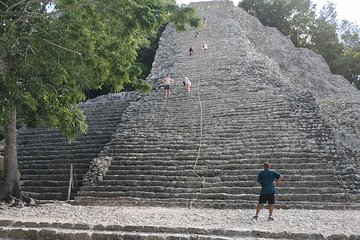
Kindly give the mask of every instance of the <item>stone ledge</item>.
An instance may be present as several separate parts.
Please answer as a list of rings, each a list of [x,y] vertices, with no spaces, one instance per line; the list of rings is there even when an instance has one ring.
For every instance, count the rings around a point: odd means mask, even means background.
[[[174,228],[150,226],[132,226],[112,225],[106,226],[100,225],[92,226],[84,224],[56,223],[52,223],[45,227],[37,223],[23,222],[25,223],[2,220],[0,223],[0,237],[6,238],[25,239],[45,239],[84,240],[119,239],[227,239],[232,238],[236,239],[240,238],[273,239],[304,240],[302,239],[325,240],[360,240],[360,235],[352,235],[348,236],[343,234],[334,234],[329,236],[325,236],[319,233],[276,232],[253,230],[235,230],[176,227]],[[28,226],[30,227],[19,227],[19,225]]]

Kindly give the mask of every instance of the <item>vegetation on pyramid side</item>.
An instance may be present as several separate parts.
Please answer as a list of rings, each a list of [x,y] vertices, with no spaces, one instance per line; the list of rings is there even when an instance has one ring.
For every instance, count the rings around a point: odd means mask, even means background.
[[[309,48],[315,52],[323,56],[333,73],[342,75],[359,89],[360,83],[359,79],[360,73],[360,27],[356,24],[343,19],[339,24],[337,17],[336,6],[331,1],[324,5],[320,11],[318,17],[316,14],[316,5],[309,0],[290,1],[288,0],[242,0],[238,5],[251,14],[257,17],[263,25],[275,27],[283,34],[290,37],[295,46]]]
[[[83,113],[77,108],[77,103],[85,99],[86,92],[95,89],[99,89],[105,86],[112,91],[121,91],[125,85],[131,84],[135,89],[144,92],[150,90],[150,86],[141,79],[141,68],[136,60],[139,48],[148,44],[148,37],[157,33],[160,27],[169,22],[173,22],[178,30],[183,30],[190,25],[197,26],[199,21],[192,8],[176,5],[175,0],[59,0],[37,1],[29,0],[21,1],[5,0],[0,3],[0,90],[0,127],[5,137],[5,156],[4,183],[1,187],[0,194],[0,199],[21,198],[22,196],[19,185],[19,174],[17,162],[16,137],[17,118],[26,126],[35,126],[40,123],[52,128],[58,128],[71,141],[81,134],[86,132],[87,126]]]

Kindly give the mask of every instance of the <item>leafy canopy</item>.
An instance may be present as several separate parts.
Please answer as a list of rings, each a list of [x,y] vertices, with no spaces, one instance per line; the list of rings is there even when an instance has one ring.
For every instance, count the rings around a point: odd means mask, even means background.
[[[2,108],[0,114],[0,126],[6,126],[6,120],[10,111],[16,109],[20,118],[27,126],[32,126],[42,123],[49,127],[58,127],[71,140],[81,133],[87,131],[84,116],[76,106],[78,102],[84,100],[87,91],[105,86],[113,91],[121,91],[125,85],[130,84],[140,91],[145,92],[149,90],[150,86],[140,79],[142,69],[136,62],[138,49],[149,43],[148,37],[156,34],[159,28],[170,21],[174,22],[178,29],[183,30],[191,23],[197,25],[200,21],[195,15],[194,9],[176,5],[175,0],[19,0],[1,0],[0,5],[0,70],[0,104]]]

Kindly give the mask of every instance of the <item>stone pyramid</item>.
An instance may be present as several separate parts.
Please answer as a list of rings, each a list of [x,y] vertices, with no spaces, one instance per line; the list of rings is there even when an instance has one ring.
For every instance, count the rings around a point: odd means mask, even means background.
[[[255,179],[264,161],[269,161],[275,169],[284,175],[285,180],[278,188],[277,202],[283,207],[326,208],[355,208],[359,206],[360,181],[359,172],[359,114],[360,92],[341,76],[331,74],[328,66],[322,57],[307,49],[295,48],[289,39],[279,33],[276,29],[263,26],[259,21],[228,1],[210,1],[190,4],[206,20],[200,29],[177,32],[173,25],[168,25],[162,35],[150,75],[147,80],[155,87],[153,91],[130,102],[111,136],[111,140],[98,151],[97,157],[112,159],[107,172],[98,172],[97,168],[88,171],[95,179],[79,183],[80,191],[72,193],[77,204],[126,204],[229,208],[252,207],[257,201],[259,189]],[[171,97],[164,97],[161,80],[169,72],[174,80]],[[41,164],[51,164],[42,174],[30,168],[22,168],[22,174],[29,175],[49,174],[54,165],[46,162],[44,157]],[[183,88],[182,75],[189,76],[192,82],[191,92],[187,93]],[[27,158],[21,158],[22,166],[27,166]],[[202,50],[204,40],[208,46],[208,50]],[[190,56],[188,51],[191,46],[195,52]],[[34,188],[27,191],[32,192],[40,191]]]

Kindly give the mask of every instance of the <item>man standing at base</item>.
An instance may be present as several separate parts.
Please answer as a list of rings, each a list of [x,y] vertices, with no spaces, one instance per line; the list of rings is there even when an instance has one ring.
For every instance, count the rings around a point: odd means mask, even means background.
[[[270,163],[268,162],[264,162],[263,167],[264,165],[264,170],[260,171],[258,175],[257,180],[261,185],[261,189],[260,194],[259,201],[256,208],[256,215],[252,218],[256,220],[258,219],[258,215],[264,204],[268,203],[269,205],[269,215],[268,219],[269,221],[273,221],[274,219],[272,215],[275,202],[275,185],[279,184],[284,178],[282,175],[277,172],[270,169]]]

